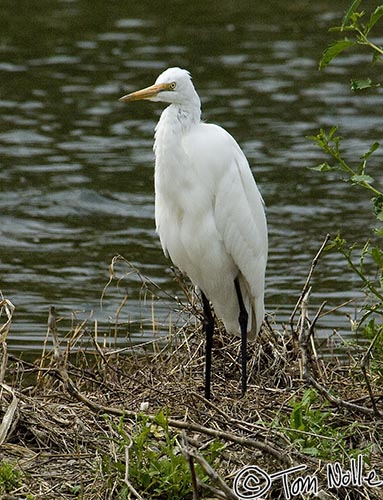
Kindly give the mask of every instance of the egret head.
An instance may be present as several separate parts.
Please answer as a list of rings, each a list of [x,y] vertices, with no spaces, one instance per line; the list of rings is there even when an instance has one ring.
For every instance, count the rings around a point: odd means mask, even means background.
[[[186,70],[177,67],[173,67],[166,70],[160,74],[155,83],[151,86],[135,92],[125,95],[118,100],[122,102],[127,102],[145,99],[153,101],[165,102],[171,104],[186,105],[197,102],[199,103],[199,99],[192,83],[190,73]]]

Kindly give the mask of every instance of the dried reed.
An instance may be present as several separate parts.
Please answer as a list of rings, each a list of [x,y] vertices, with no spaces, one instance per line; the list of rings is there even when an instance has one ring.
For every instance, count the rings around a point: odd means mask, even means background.
[[[75,323],[65,339],[60,342],[54,309],[49,315],[48,330],[54,349],[50,352],[44,350],[40,358],[30,363],[13,354],[7,355],[5,378],[0,381],[0,458],[14,463],[23,475],[23,483],[9,498],[59,499],[82,498],[91,500],[117,498],[118,484],[105,475],[102,458],[107,454],[112,460],[123,459],[115,444],[115,431],[111,423],[123,419],[127,434],[135,428],[138,413],[143,412],[153,419],[158,411],[165,408],[169,415],[169,426],[180,435],[184,455],[192,470],[193,498],[198,498],[208,489],[211,498],[236,498],[231,488],[235,473],[245,466],[255,464],[271,473],[298,464],[306,464],[308,472],[324,479],[326,460],[307,454],[291,437],[286,426],[292,410],[291,401],[300,399],[308,387],[315,387],[319,399],[312,404],[318,408],[328,405],[332,425],[355,430],[349,437],[350,450],[370,446],[369,466],[383,476],[381,437],[383,424],[380,377],[370,371],[365,359],[362,371],[358,357],[352,355],[347,363],[321,359],[313,349],[315,324],[321,310],[310,320],[307,307],[309,287],[307,282],[288,326],[279,328],[267,320],[256,343],[249,345],[248,360],[249,386],[245,397],[240,397],[239,340],[228,337],[222,325],[217,328],[215,336],[212,389],[213,401],[206,401],[203,396],[204,341],[200,323],[193,318],[200,315],[192,292],[186,287],[186,299],[182,302],[184,323],[176,328],[171,327],[167,338],[161,337],[130,350],[106,348],[99,338],[99,324],[90,320]],[[383,499],[382,488],[342,488],[327,492],[324,484],[319,493],[320,498],[358,499]],[[214,438],[225,444],[217,471],[207,466],[200,452]],[[12,309],[4,297],[0,305],[7,317],[1,331],[3,350],[12,319]],[[200,485],[193,469],[196,462],[204,468],[210,479],[207,485]],[[143,498],[130,482],[127,466],[125,480],[129,487],[130,498]],[[285,498],[282,488],[273,488],[273,498]],[[305,430],[302,434],[318,434],[317,430]],[[345,450],[344,465],[350,459]]]

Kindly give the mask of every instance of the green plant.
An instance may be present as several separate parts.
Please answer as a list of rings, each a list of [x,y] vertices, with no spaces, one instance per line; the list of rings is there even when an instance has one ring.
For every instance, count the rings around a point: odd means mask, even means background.
[[[154,420],[145,414],[138,414],[134,429],[131,434],[126,431],[124,419],[120,419],[118,425],[114,427],[119,437],[117,444],[120,452],[129,447],[129,467],[128,474],[129,480],[136,490],[146,498],[165,499],[181,498],[185,499],[192,498],[192,480],[189,466],[182,453],[178,435],[169,428],[167,415],[161,410],[156,416]],[[126,474],[126,461],[113,462],[109,457],[105,457],[104,464],[107,473],[113,473],[114,477],[119,479],[119,499],[127,498],[128,490],[127,486],[123,484],[122,479]],[[223,446],[217,441],[213,441],[203,453],[204,457],[212,467],[216,463]],[[207,476],[197,463],[194,469],[201,482],[207,482]]]
[[[371,353],[371,357],[370,364],[372,371],[377,377],[377,383],[381,384],[383,380],[383,361],[381,353],[383,352],[383,324],[378,322],[373,316],[364,326],[363,331],[363,337],[370,340],[371,342],[370,346],[372,346]]]
[[[337,133],[339,129],[335,126],[328,131],[321,129],[318,134],[309,137],[326,155],[329,159],[324,161],[312,169],[322,172],[333,171],[341,173],[344,180],[353,186],[358,186],[368,191],[372,196],[372,209],[377,223],[372,236],[378,242],[373,244],[368,240],[362,243],[348,244],[346,240],[339,235],[333,239],[327,247],[327,250],[335,249],[343,255],[350,267],[360,279],[364,291],[369,298],[359,322],[359,327],[372,315],[383,315],[383,253],[378,239],[383,236],[383,192],[377,185],[376,180],[368,168],[368,163],[371,157],[379,147],[379,143],[376,142],[354,162],[348,161],[342,148],[342,137]],[[371,32],[383,17],[383,4],[378,6],[368,15],[363,11],[357,11],[363,0],[354,0],[347,11],[340,26],[332,28],[330,31],[347,32],[353,35],[353,39],[345,38],[338,40],[329,46],[324,52],[319,67],[322,69],[344,50],[360,45],[365,46],[373,53],[372,62],[377,63],[383,62],[383,48],[370,39]],[[369,79],[361,81],[352,80],[351,86],[352,90],[361,90],[370,87],[379,87],[382,83],[374,84]],[[375,330],[373,337],[378,334],[376,322],[369,324],[374,326]]]
[[[9,493],[18,488],[22,485],[22,474],[12,463],[5,460],[0,461],[0,493],[2,494]]]
[[[334,42],[325,50],[319,64],[319,68],[322,69],[328,65],[333,59],[347,49],[357,46],[364,46],[372,51],[372,62],[383,62],[383,48],[371,40],[371,32],[375,26],[383,16],[383,4],[377,6],[373,12],[371,12],[367,20],[365,11],[357,11],[363,0],[354,0],[351,4],[344,17],[341,26],[332,27],[329,31],[344,32],[348,32],[353,38],[349,38],[345,37]],[[361,80],[351,80],[351,86],[352,90],[362,90],[372,87],[380,87],[382,83],[372,83],[371,78]]]
[[[331,162],[325,161],[312,169],[322,172],[335,171],[345,174],[344,180],[354,186],[358,186],[369,191],[374,195],[371,199],[373,212],[377,223],[373,235],[375,239],[383,237],[383,192],[372,185],[376,180],[367,171],[368,160],[374,152],[379,147],[379,143],[374,143],[367,152],[360,157],[355,165],[351,165],[345,158],[341,148],[341,137],[336,135],[337,127],[333,127],[328,133],[321,129],[317,135],[309,137],[331,158]],[[339,234],[327,245],[326,250],[336,250],[341,253],[354,273],[360,278],[363,290],[370,299],[364,308],[364,313],[360,320],[360,325],[372,314],[383,314],[383,252],[379,244],[372,244],[370,240],[350,245]]]
[[[317,135],[308,137],[331,158],[331,162],[325,161],[312,169],[317,170],[322,172],[335,171],[345,174],[344,180],[368,190],[374,195],[373,201],[376,212],[377,218],[383,221],[382,205],[381,192],[371,185],[376,181],[371,175],[366,173],[367,167],[367,163],[372,154],[379,148],[379,143],[375,142],[366,153],[362,154],[355,166],[350,164],[345,158],[341,148],[342,137],[336,134],[339,127],[334,126],[327,132],[322,128]]]
[[[337,425],[333,417],[333,413],[326,403],[318,405],[319,396],[315,389],[306,389],[301,399],[295,399],[290,402],[292,409],[291,413],[286,417],[281,419],[279,424],[287,437],[299,448],[302,453],[327,460],[338,460],[346,455],[350,457],[369,453],[368,449],[359,450],[350,448],[348,444],[349,436],[353,434],[353,424],[349,424]]]

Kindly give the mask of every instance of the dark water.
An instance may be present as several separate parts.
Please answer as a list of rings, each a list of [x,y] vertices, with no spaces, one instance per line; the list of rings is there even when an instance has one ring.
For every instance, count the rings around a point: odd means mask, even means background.
[[[326,29],[340,20],[348,2],[326,0],[257,2],[230,0],[161,2],[144,0],[136,2],[74,0],[0,1],[0,113],[0,290],[16,307],[9,343],[15,349],[38,349],[45,334],[49,304],[54,304],[68,326],[73,315],[86,318],[92,310],[101,330],[107,331],[127,286],[129,298],[118,319],[151,319],[151,301],[140,303],[140,281],[133,275],[123,280],[119,289],[113,283],[105,295],[102,311],[99,306],[101,293],[108,279],[108,267],[114,255],[121,254],[170,293],[179,293],[154,231],[152,134],[162,106],[151,103],[121,104],[116,100],[123,94],[152,83],[160,72],[174,64],[190,70],[203,104],[204,119],[223,125],[238,140],[250,161],[266,203],[270,237],[270,254],[267,281],[267,307],[279,324],[286,321],[299,294],[312,259],[327,232],[335,234],[340,227],[353,238],[368,237],[371,222],[368,194],[349,188],[335,176],[319,174],[306,169],[323,159],[320,153],[305,137],[320,128],[339,124],[350,159],[368,149],[372,142],[381,140],[381,92],[352,95],[348,84],[351,76],[362,77],[371,73],[363,53],[349,53],[324,72],[317,71],[320,54],[333,37]],[[312,310],[326,298],[329,309],[357,295],[358,284],[338,255],[328,255],[322,260],[313,281]],[[346,313],[354,314],[354,304],[322,320],[320,335],[326,335],[334,329],[347,330]],[[171,306],[166,301],[155,304],[155,315],[165,327]],[[383,153],[378,151],[371,162],[378,170]]]

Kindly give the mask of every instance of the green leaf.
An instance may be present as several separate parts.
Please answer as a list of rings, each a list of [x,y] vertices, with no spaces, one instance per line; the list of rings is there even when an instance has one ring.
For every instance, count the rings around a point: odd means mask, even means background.
[[[379,20],[383,15],[383,5],[379,5],[371,15],[367,26],[368,32],[372,29],[372,28]]]
[[[361,158],[362,160],[366,160],[379,148],[380,144],[379,142],[374,142],[376,143],[373,143],[368,152],[365,153]]]
[[[372,154],[379,148],[380,144],[376,141],[370,148],[367,152],[360,157],[361,161],[358,166],[358,174],[360,175],[365,173],[365,170],[367,165],[367,161]]]
[[[373,64],[378,63],[383,63],[383,57],[379,52],[375,51],[372,55],[372,62]],[[375,86],[380,86],[383,84],[378,84]],[[380,48],[382,48],[381,46]]]
[[[304,408],[305,406],[307,410],[308,409],[311,403],[316,399],[317,395],[316,391],[313,389],[306,389],[303,395],[302,399],[302,403],[301,403]]]
[[[382,269],[383,267],[383,252],[380,248],[376,247],[373,247],[371,250],[371,256],[376,264],[378,265],[378,267]]]
[[[304,428],[302,412],[301,406],[297,406],[292,412],[291,417],[291,424],[293,428],[294,429],[299,430],[303,430]]]
[[[308,448],[303,448],[302,451],[304,453],[311,456],[316,457],[320,455],[320,451],[315,447],[306,447]]]
[[[345,38],[346,39],[336,41],[332,44],[324,51],[321,59],[319,63],[319,68],[320,70],[324,68],[337,56],[346,49],[352,46],[356,45],[356,42]]]
[[[383,221],[383,194],[381,194],[377,196],[372,198],[373,205],[374,209],[374,212],[378,220]]]
[[[328,140],[330,141],[333,137],[336,132],[337,132],[338,128],[338,126],[333,126],[330,130],[328,134]]]
[[[335,248],[337,248],[337,244],[335,242],[331,242],[325,246],[324,251],[330,251],[334,249]]]
[[[348,10],[347,10],[343,19],[341,28],[344,29],[348,23],[351,17],[359,6],[361,2],[361,0],[354,0]]]
[[[374,182],[374,178],[368,175],[364,174],[360,175],[356,175],[352,176],[350,180],[354,183],[358,184],[359,183],[366,183],[370,184]]]
[[[337,169],[336,168],[331,166],[326,162],[323,163],[313,167],[310,167],[310,169],[314,171],[325,172],[333,170]]]
[[[371,88],[372,86],[372,80],[369,78],[361,80],[351,80],[351,89],[352,91],[356,91],[363,90],[367,88]]]
[[[338,249],[342,249],[346,243],[346,240],[339,235],[341,234],[338,234],[334,240],[334,244],[336,245]]]
[[[353,26],[344,26],[346,27],[338,26],[333,26],[335,27],[330,27],[328,31],[331,32],[336,32],[355,31],[355,27]]]

